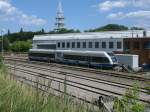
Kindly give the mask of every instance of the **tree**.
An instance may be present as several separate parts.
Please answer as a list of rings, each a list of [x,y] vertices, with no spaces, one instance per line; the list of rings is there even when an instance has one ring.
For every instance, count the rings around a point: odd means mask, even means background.
[[[38,35],[37,34],[36,32],[25,32],[19,33],[21,32],[17,33],[11,33],[10,35],[6,35],[8,38],[10,42],[10,43],[14,43],[16,41],[25,41],[33,39],[34,35]]]
[[[45,31],[42,27],[41,33],[44,34],[45,32]]]
[[[144,28],[136,27],[131,27],[131,30],[144,30]]]
[[[11,34],[9,28],[8,31],[7,35],[10,35]]]
[[[69,29],[64,28],[60,29],[55,31],[55,30],[48,32],[51,34],[58,34],[71,33],[80,33],[80,30]]]
[[[7,36],[4,36],[3,41],[3,47],[5,51],[8,51],[10,48],[10,43]],[[0,52],[2,49],[2,37],[0,40]]]
[[[11,50],[14,52],[28,52],[29,49],[32,48],[32,42],[30,41],[18,41],[14,42],[11,46]]]
[[[107,31],[119,31],[128,30],[128,27],[127,27],[123,25],[113,24],[109,24],[98,28],[92,29],[91,28],[88,32],[94,32]],[[87,32],[87,30],[85,31]]]
[[[20,33],[23,33],[23,28],[21,28],[20,31]]]

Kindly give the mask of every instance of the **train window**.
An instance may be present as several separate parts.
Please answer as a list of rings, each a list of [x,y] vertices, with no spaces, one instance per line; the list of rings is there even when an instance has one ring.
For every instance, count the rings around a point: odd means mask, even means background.
[[[112,53],[106,53],[110,56],[114,56],[114,54]]]
[[[70,44],[71,43],[67,42],[67,48],[70,48]]]
[[[37,45],[37,48],[40,49],[56,49],[56,44],[47,44],[43,45]]]
[[[106,48],[106,42],[102,42],[102,48]]]
[[[64,59],[73,60],[86,61],[90,61],[90,57],[86,56],[82,56],[74,55],[64,55]]]
[[[65,48],[65,42],[62,43],[62,48]]]
[[[95,48],[99,48],[99,42],[95,42]]]
[[[114,48],[114,43],[113,42],[109,42],[109,47],[110,49]]]
[[[122,43],[121,42],[117,42],[117,49],[121,49],[122,47]]]
[[[86,48],[86,42],[83,42],[83,48]]]
[[[92,42],[89,42],[89,48],[92,48]]]
[[[111,57],[111,58],[113,62],[117,62],[118,61],[116,57]]]
[[[104,57],[93,57],[85,56],[71,55],[64,55],[64,59],[72,60],[85,61],[91,61],[97,63],[109,63],[109,62],[108,58]]]
[[[109,63],[109,62],[108,58],[104,57],[92,57],[92,62],[101,63]]]
[[[60,42],[58,42],[57,45],[58,48],[60,48]]]
[[[80,48],[80,42],[77,42],[77,48]]]
[[[75,48],[75,42],[72,42],[72,48]]]

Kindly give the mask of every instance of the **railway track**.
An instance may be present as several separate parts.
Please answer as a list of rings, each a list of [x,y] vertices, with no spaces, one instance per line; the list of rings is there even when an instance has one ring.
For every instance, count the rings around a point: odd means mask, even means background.
[[[132,88],[133,85],[127,84],[123,84],[118,82],[108,81],[110,80],[98,79],[93,77],[85,76],[73,73],[65,72],[64,72],[60,70],[51,70],[50,68],[40,67],[38,65],[38,67],[35,65],[25,64],[21,63],[23,64],[17,64],[14,66],[19,66],[26,67],[34,69],[43,71],[47,71],[51,73],[56,73],[61,75],[66,74],[68,74],[66,76],[78,78],[90,81],[93,81],[99,83],[103,83],[109,85],[111,85],[127,89]],[[145,90],[146,89],[141,87],[141,92],[147,93],[147,91]],[[10,62],[9,61],[8,65],[10,63]],[[11,63],[11,64],[15,64],[13,63]],[[7,64],[7,62],[5,63]]]
[[[34,61],[30,61],[30,63],[36,64],[39,65],[43,65],[47,66],[56,67],[67,69],[79,71],[88,72],[88,73],[101,74],[109,76],[118,77],[128,79],[140,81],[150,81],[150,78],[146,78],[138,75],[132,75],[134,74],[130,75],[121,73],[109,72],[104,71],[100,70],[93,69],[89,68],[79,67],[75,66],[65,65],[53,63],[40,62]],[[18,58],[13,59],[11,58],[4,58],[7,60],[17,61],[24,62],[28,63],[29,62],[28,59],[26,58],[27,59],[21,58],[22,59]]]
[[[66,76],[69,77],[69,80],[65,80],[67,81],[67,85],[73,87],[77,88],[84,91],[88,92],[89,96],[91,94],[95,94],[97,97],[101,95],[107,97],[111,96],[118,97],[122,96],[124,94],[123,92],[121,93],[114,91],[102,88],[94,85],[101,85],[101,84],[109,87],[110,85],[113,88],[120,88],[122,91],[124,88],[124,91],[129,88],[131,88],[131,86],[127,85],[123,85],[118,83],[114,83],[107,81],[96,79],[91,77],[87,77],[76,74],[65,72],[64,71],[52,70],[45,68],[34,66],[27,63],[23,64],[17,64],[15,66],[10,62],[6,64],[11,68],[17,71],[17,72],[26,74],[27,75],[25,76],[30,75],[43,78],[47,78],[54,81],[62,84],[64,81]],[[149,96],[144,97],[143,99],[142,96],[139,100],[143,101],[144,102],[150,103],[149,98],[148,100]],[[141,90],[140,88],[140,93],[144,95],[146,94],[146,91],[142,88]],[[55,76],[50,76],[49,73],[54,74],[55,74]],[[56,78],[56,74],[60,76]],[[89,83],[93,83],[93,85],[87,84]],[[83,83],[83,81],[86,82],[88,83]],[[48,74],[45,73],[47,72]],[[39,72],[40,71],[42,72]]]

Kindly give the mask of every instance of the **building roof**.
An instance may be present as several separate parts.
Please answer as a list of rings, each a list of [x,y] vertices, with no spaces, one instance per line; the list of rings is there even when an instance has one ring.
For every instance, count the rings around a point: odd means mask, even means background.
[[[93,39],[108,38],[130,38],[134,37],[132,38],[137,38],[137,34],[139,38],[140,37],[143,37],[143,30],[138,30],[134,31],[128,30],[130,31],[114,31],[98,32],[94,32],[78,33],[62,34],[55,34],[39,35],[35,35],[33,39],[34,40],[61,40],[76,39]],[[147,31],[147,37],[150,37],[150,31]]]

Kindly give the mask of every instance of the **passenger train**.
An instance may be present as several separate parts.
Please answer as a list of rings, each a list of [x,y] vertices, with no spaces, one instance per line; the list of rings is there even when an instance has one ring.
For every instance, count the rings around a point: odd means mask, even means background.
[[[112,68],[118,65],[118,61],[117,59],[112,52],[98,51],[85,51],[65,50],[47,50],[31,49],[29,52],[29,60],[40,61],[44,61],[60,63],[70,64],[81,65],[85,65],[93,67],[102,68]]]

